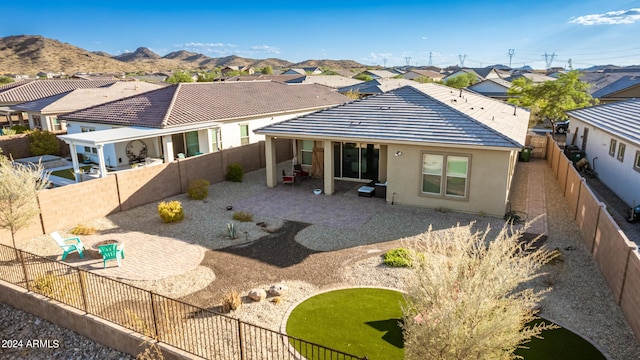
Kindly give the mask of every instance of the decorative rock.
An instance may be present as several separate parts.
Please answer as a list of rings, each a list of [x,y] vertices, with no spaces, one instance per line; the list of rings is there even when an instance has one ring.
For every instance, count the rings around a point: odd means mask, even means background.
[[[259,302],[265,299],[266,298],[266,294],[265,290],[261,289],[253,289],[248,293],[248,297],[252,300],[256,302]]]
[[[271,296],[281,296],[285,295],[288,291],[288,287],[286,285],[282,284],[276,284],[274,285],[273,285],[269,288],[268,293]]]

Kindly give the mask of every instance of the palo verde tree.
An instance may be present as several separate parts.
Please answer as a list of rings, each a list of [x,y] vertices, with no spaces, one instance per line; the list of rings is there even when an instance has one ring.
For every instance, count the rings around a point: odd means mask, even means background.
[[[14,248],[16,248],[15,236],[18,231],[28,225],[39,212],[39,206],[37,200],[38,192],[44,188],[48,182],[48,178],[43,173],[41,164],[18,165],[14,166],[11,160],[0,153],[0,228],[6,229],[10,231]]]
[[[170,77],[169,77],[165,80],[166,82],[174,84],[184,82],[194,82],[194,80],[189,72],[185,71],[177,71]]]
[[[534,84],[530,80],[523,77],[513,81],[512,86],[508,91],[509,98],[508,102],[512,104],[529,108],[538,116],[541,121],[546,119],[551,121],[555,127],[555,122],[567,119],[566,111],[577,109],[597,104],[598,100],[593,98],[587,91],[590,85],[579,80],[581,74],[575,70],[561,75],[555,80],[551,80],[540,84]]]
[[[459,75],[449,78],[445,81],[444,80],[444,85],[458,89],[465,88],[477,82],[477,78],[474,74],[468,73],[464,73]]]
[[[413,245],[412,260],[412,273],[405,298],[406,304],[403,310],[403,327],[406,359],[435,359],[444,360],[485,359],[511,359],[515,357],[514,350],[534,336],[539,336],[543,330],[555,328],[555,325],[541,324],[530,328],[525,325],[535,319],[536,307],[548,289],[536,290],[522,285],[542,275],[541,267],[556,255],[542,248],[536,249],[519,239],[522,232],[504,227],[494,240],[488,241],[489,228],[483,232],[472,232],[471,226],[459,227],[435,232],[431,230],[419,236]]]

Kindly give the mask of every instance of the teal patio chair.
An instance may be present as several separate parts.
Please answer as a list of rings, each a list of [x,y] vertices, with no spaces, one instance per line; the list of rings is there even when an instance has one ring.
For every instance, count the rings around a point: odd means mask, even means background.
[[[69,238],[65,239],[60,236],[58,232],[52,232],[51,236],[62,249],[64,252],[62,256],[62,260],[65,260],[68,254],[77,251],[80,257],[80,258],[84,258],[83,252],[84,250],[84,245],[78,237]]]
[[[106,268],[106,262],[110,260],[117,260],[118,266],[119,268],[121,265],[121,259],[125,259],[124,252],[124,242],[119,247],[118,244],[110,244],[98,246],[99,252],[103,258],[103,268]]]

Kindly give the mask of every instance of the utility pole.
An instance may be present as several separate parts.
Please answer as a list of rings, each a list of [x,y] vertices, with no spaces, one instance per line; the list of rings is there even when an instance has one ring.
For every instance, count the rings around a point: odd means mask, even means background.
[[[551,54],[547,54],[546,51],[543,56],[545,60],[547,70],[548,68],[549,70],[552,66],[552,63],[557,55],[556,56],[555,52]]]
[[[429,66],[433,66],[432,59],[432,53],[430,50],[429,55],[428,67]]]
[[[510,69],[512,65],[512,59],[515,53],[515,50],[514,49],[510,49],[508,51],[509,61],[509,65]]]
[[[568,60],[568,66],[569,70],[573,70],[572,61],[572,60],[570,57]]]
[[[460,54],[459,53],[460,67],[464,67],[464,62],[465,60],[467,55],[465,53],[464,55]]]
[[[384,67],[386,68],[387,64],[386,66],[387,62],[387,58],[383,58]]]
[[[405,59],[407,68],[409,65],[410,67],[410,62],[411,58],[410,56],[406,56]]]

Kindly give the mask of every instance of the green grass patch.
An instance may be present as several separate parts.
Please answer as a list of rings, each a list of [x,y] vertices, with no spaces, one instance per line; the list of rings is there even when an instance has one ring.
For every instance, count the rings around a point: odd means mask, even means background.
[[[525,344],[530,349],[516,349],[515,354],[521,356],[526,360],[544,360],[567,359],[596,360],[607,359],[596,347],[586,340],[578,335],[564,328],[560,328],[542,332],[543,339],[533,338],[529,343]],[[549,320],[539,319],[529,324],[530,325],[543,321],[548,324]]]
[[[65,178],[71,180],[75,180],[74,174],[73,172],[73,168],[69,168],[71,169],[64,169],[53,171],[49,174],[55,176],[57,176],[63,178]],[[85,171],[91,169],[91,165],[87,165],[89,166],[80,166],[80,170]]]
[[[287,322],[287,333],[292,336],[357,356],[366,356],[371,359],[402,359],[404,355],[402,331],[398,323],[402,318],[401,306],[404,302],[402,293],[392,290],[369,288],[358,288],[333,291],[321,294],[308,299],[297,306],[292,312]],[[293,346],[304,356],[309,359],[322,359],[325,354],[321,352],[312,354],[305,354],[304,346],[292,341]]]

